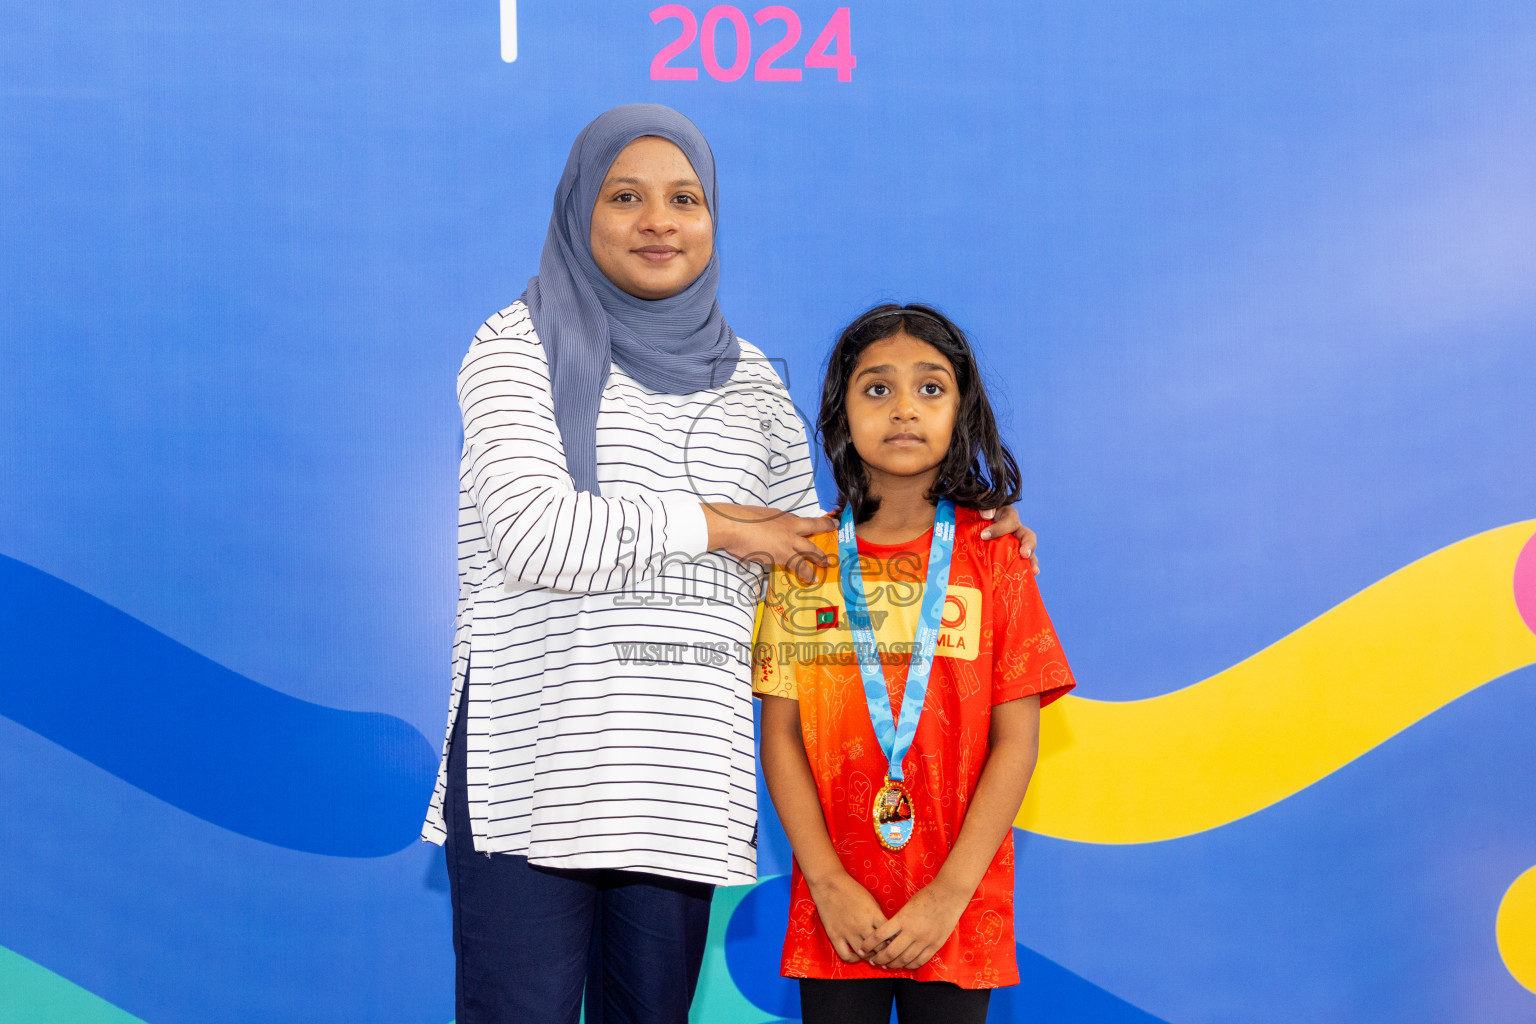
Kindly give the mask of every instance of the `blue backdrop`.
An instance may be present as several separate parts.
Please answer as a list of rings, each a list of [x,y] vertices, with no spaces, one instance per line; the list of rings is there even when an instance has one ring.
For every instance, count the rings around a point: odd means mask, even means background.
[[[447,708],[458,432],[452,375],[479,321],[516,298],[536,267],[555,181],[575,132],[606,106],[645,99],[677,105],[712,139],[721,175],[722,304],[736,330],[785,362],[796,402],[813,411],[825,350],[848,317],[880,299],[934,301],[977,340],[1028,480],[1020,512],[1042,535],[1043,591],[1088,699],[1151,699],[1220,673],[1411,562],[1470,536],[1536,516],[1536,9],[1529,2],[933,3],[881,0],[756,11],[615,1],[196,4],[186,0],[7,2],[0,38],[0,962],[0,1010],[18,1020],[443,1023],[453,1015],[449,913],[440,850],[416,842]],[[1439,710],[1286,800],[1220,827],[1164,842],[1095,844],[1020,832],[1018,931],[1026,985],[999,997],[993,1018],[1116,1021],[1536,1021],[1536,917],[1496,940],[1495,914],[1536,854],[1536,668],[1518,668]],[[756,1022],[796,1015],[792,989],[775,977],[788,848],[768,827],[758,888],[722,892],[698,1018]],[[714,31],[662,62],[691,19]],[[761,57],[793,24],[801,35],[779,58]]]

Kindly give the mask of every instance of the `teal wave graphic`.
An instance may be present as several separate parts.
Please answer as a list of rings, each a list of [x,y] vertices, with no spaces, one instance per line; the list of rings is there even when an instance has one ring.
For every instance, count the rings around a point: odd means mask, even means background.
[[[44,1024],[145,1024],[141,1019],[117,1007],[53,972],[9,949],[0,946],[0,1020]]]

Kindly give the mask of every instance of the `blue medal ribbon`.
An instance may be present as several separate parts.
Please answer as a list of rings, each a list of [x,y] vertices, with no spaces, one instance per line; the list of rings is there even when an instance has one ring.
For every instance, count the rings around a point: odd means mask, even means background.
[[[888,779],[898,783],[903,779],[902,763],[912,743],[924,703],[947,593],[955,530],[954,502],[941,498],[937,506],[924,589],[899,720],[893,723],[890,699],[869,614],[851,508],[843,508],[838,538],[842,586],[853,643],[860,667],[869,713],[879,745],[888,758]]]

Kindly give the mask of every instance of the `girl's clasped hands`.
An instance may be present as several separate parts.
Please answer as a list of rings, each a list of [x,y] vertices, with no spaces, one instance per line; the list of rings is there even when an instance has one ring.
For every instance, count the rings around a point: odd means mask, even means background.
[[[879,967],[912,970],[925,964],[953,932],[971,895],[945,883],[941,876],[917,891],[895,915],[887,919],[868,890],[843,871],[820,886],[814,882],[809,885],[823,925],[839,957],[849,964],[862,960]]]

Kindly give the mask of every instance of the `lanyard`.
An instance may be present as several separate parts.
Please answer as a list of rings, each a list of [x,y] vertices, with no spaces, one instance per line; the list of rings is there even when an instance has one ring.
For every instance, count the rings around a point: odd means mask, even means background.
[[[838,533],[839,556],[843,591],[854,648],[859,662],[869,713],[878,741],[889,762],[888,778],[899,782],[903,777],[902,762],[912,743],[925,698],[946,597],[955,530],[954,502],[942,498],[938,503],[919,618],[898,722],[893,723],[889,696],[870,619],[862,575],[851,508],[845,507]]]

